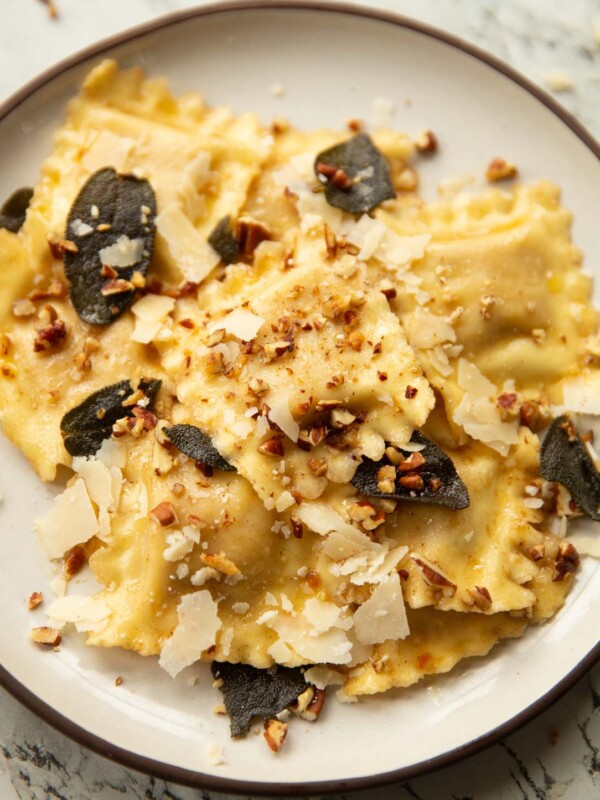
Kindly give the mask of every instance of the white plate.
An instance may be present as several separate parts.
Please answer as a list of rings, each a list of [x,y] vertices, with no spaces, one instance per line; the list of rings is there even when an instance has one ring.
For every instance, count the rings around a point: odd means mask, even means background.
[[[39,651],[26,640],[33,619],[25,600],[33,589],[49,594],[49,569],[34,540],[31,523],[46,507],[53,490],[41,485],[19,452],[2,438],[0,444],[2,506],[0,510],[0,604],[3,614],[0,677],[5,686],[48,721],[81,742],[128,765],[172,780],[231,792],[314,793],[375,785],[414,775],[472,752],[532,717],[566,690],[600,655],[598,620],[600,589],[597,563],[585,561],[564,609],[550,624],[530,630],[522,640],[500,645],[488,658],[465,661],[452,673],[433,682],[439,691],[427,692],[425,684],[392,696],[343,706],[331,700],[317,726],[295,721],[287,746],[274,758],[258,736],[231,743],[226,719],[211,712],[219,698],[204,667],[191,668],[174,681],[159,669],[155,659],[143,659],[130,653],[87,648],[71,636],[57,653]],[[369,118],[375,95],[391,98],[396,106],[395,125],[413,134],[428,126],[440,136],[442,151],[422,171],[426,193],[443,177],[480,174],[491,157],[501,155],[517,163],[525,180],[549,177],[563,187],[564,204],[575,213],[574,238],[585,254],[588,269],[598,269],[598,210],[600,206],[599,146],[554,102],[504,67],[463,43],[412,22],[358,9],[272,6],[267,8],[205,8],[168,17],[95,47],[43,75],[0,109],[0,198],[18,186],[35,182],[41,161],[50,151],[52,133],[63,118],[66,103],[91,65],[109,54],[126,66],[140,63],[152,75],[167,75],[174,91],[201,90],[210,104],[230,104],[238,112],[256,110],[268,121],[273,115],[286,116],[299,127],[342,126],[349,117]],[[225,745],[226,764],[212,768],[203,757],[206,745],[214,741]],[[286,89],[280,98],[269,90],[277,82]],[[118,674],[126,679],[118,689],[113,683]],[[197,686],[190,686],[190,674],[200,676]]]

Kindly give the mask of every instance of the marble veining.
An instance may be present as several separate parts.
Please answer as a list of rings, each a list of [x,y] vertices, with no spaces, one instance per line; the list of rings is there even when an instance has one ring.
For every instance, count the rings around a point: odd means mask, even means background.
[[[518,733],[457,765],[393,787],[350,795],[358,800],[590,800],[600,797],[600,665],[561,700]],[[556,97],[596,135],[600,135],[600,7],[595,0],[571,0],[567,3],[552,3],[542,0],[381,0],[366,3],[427,21],[462,37],[503,59],[548,90],[549,75],[558,71],[571,80],[572,88]],[[180,787],[126,769],[81,748],[31,714],[0,689],[0,800],[207,800],[225,800],[225,795]],[[51,63],[111,33],[170,11],[198,4],[193,0],[103,0],[102,5],[71,0],[55,0],[60,18],[50,21],[41,0],[0,0],[0,102]]]

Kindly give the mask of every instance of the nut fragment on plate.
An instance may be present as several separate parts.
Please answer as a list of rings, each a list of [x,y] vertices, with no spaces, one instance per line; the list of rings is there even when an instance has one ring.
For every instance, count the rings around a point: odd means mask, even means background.
[[[60,644],[62,636],[59,630],[55,628],[44,626],[33,628],[30,632],[30,639],[36,643],[47,646],[56,647]]]
[[[264,722],[264,731],[263,736],[269,747],[274,752],[279,752],[283,745],[287,736],[288,730],[288,724],[277,719],[269,719]]]

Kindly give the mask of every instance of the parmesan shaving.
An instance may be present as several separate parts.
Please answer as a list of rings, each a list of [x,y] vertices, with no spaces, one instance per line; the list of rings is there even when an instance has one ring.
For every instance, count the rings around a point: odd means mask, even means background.
[[[243,341],[250,341],[254,339],[266,320],[243,308],[236,308],[223,318],[212,323],[208,327],[209,332],[213,332],[221,329]]]
[[[99,533],[99,525],[83,479],[79,478],[62,493],[55,498],[52,508],[44,518],[35,521],[35,527],[38,538],[48,558],[53,559],[62,557],[64,553],[77,544],[85,543],[95,535]]]
[[[177,676],[183,669],[199,660],[202,652],[216,644],[216,636],[221,626],[217,611],[218,607],[211,595],[206,589],[183,596],[178,607],[178,623],[170,638],[166,640],[162,647],[159,659],[160,666],[173,677]]]
[[[150,343],[158,334],[168,316],[175,306],[175,300],[169,297],[153,294],[148,294],[132,305],[131,310],[135,317],[135,327],[131,335],[132,341],[144,344]]]

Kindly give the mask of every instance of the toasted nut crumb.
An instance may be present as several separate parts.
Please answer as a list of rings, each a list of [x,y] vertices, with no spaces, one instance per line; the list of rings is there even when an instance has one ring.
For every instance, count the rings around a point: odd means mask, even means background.
[[[121,686],[123,683],[123,679],[121,676],[117,676],[115,680],[115,686]]]
[[[248,216],[238,218],[234,227],[234,235],[238,243],[241,252],[246,256],[251,256],[260,242],[271,239],[271,233],[267,226]]]
[[[536,545],[530,549],[529,554],[530,558],[535,562],[539,561],[543,559],[545,555],[545,543],[541,543]]]
[[[395,489],[395,485],[396,471],[394,467],[390,465],[385,465],[378,470],[377,477],[377,483],[379,491],[383,493],[392,493]]]
[[[348,338],[348,342],[350,346],[354,351],[359,352],[361,349],[365,338],[363,334],[359,331],[354,331],[349,334]]]
[[[64,559],[64,574],[66,579],[69,580],[80,571],[86,561],[86,553],[85,548],[81,545],[76,545],[69,550]]]
[[[436,152],[438,148],[438,140],[434,133],[431,130],[427,129],[421,132],[414,142],[417,151],[424,154],[432,154]]]
[[[118,273],[116,269],[111,266],[106,264],[102,264],[100,271],[100,275],[105,278],[114,279],[118,277]]]
[[[422,454],[419,452],[413,452],[398,465],[398,471],[403,472],[407,472],[418,471],[425,465],[426,461]]]
[[[261,443],[257,448],[258,452],[265,455],[276,456],[283,456],[285,451],[284,452],[283,438],[276,436],[268,439]]]
[[[33,628],[30,632],[30,637],[33,642],[47,646],[55,647],[59,645],[62,637],[60,631],[57,629],[46,626],[40,626],[42,627]]]
[[[352,131],[357,133],[362,131],[364,126],[364,122],[360,119],[353,118],[348,120],[346,124],[347,124],[348,129]]]
[[[486,177],[489,182],[495,182],[516,177],[518,174],[518,170],[516,166],[502,158],[494,158],[489,164],[486,171]]]
[[[185,493],[186,490],[184,485],[178,482],[173,485],[171,489],[171,493],[176,497],[182,497]]]
[[[144,288],[146,285],[146,279],[142,273],[136,270],[131,277],[131,284],[136,288]]]
[[[394,182],[397,189],[401,191],[412,191],[416,189],[418,184],[418,180],[417,175],[413,168],[406,166],[399,174],[395,176]]]
[[[549,421],[551,416],[550,410],[548,406],[532,400],[524,402],[520,409],[519,415],[521,424],[530,428],[533,432],[537,432],[543,429]]]
[[[418,568],[427,584],[436,588],[444,588],[452,591],[452,595],[456,590],[456,584],[454,583],[440,571],[438,565],[433,562],[427,562],[425,559],[413,553],[410,557]]]
[[[552,581],[562,581],[567,574],[575,572],[579,564],[579,554],[573,545],[569,542],[565,541],[561,541],[559,545],[558,552],[554,566],[554,571],[552,577]]]
[[[433,478],[428,481],[428,488],[430,492],[435,493],[440,489],[442,485],[442,481],[437,478]]]
[[[276,719],[270,719],[264,721],[264,733],[263,735],[268,745],[272,751],[277,752],[280,750],[284,743],[288,729],[288,724]]]
[[[310,459],[307,463],[308,468],[309,468],[315,477],[320,477],[324,476],[327,472],[328,467],[327,462],[325,458],[319,459]]]
[[[412,386],[408,385],[407,384],[405,391],[405,398],[408,399],[412,399],[417,395],[418,391],[418,389]]]
[[[43,352],[58,347],[66,337],[67,333],[66,325],[63,320],[56,320],[38,331],[34,341],[33,348],[34,352]]]
[[[485,611],[489,610],[492,604],[491,596],[486,587],[475,586],[466,590],[473,602],[480,610]]]
[[[235,575],[240,573],[240,570],[234,562],[226,557],[223,553],[213,554],[201,553],[201,559],[202,563],[208,566],[218,570],[224,574],[230,576]]]
[[[36,313],[36,308],[32,301],[26,297],[15,301],[12,305],[12,315],[18,318],[26,318],[34,316]]]
[[[259,378],[251,378],[248,384],[248,388],[250,392],[254,394],[255,396],[259,396],[268,392],[270,388],[269,384],[265,381]]]
[[[362,526],[364,530],[369,532],[373,531],[385,522],[386,520],[385,512],[382,510],[378,510],[374,516],[367,519],[362,522]]]
[[[135,287],[132,282],[121,278],[109,279],[103,286],[100,293],[104,296],[109,296],[116,295],[132,291]]]
[[[351,412],[346,409],[340,408],[336,408],[331,411],[330,421],[333,428],[340,430],[347,428],[357,419]]]
[[[39,606],[43,601],[43,596],[41,592],[33,592],[30,596],[28,600],[28,610],[32,610]]]
[[[424,489],[424,484],[423,480],[421,476],[415,473],[408,473],[400,475],[399,482],[402,487],[411,490],[420,491]]]
[[[293,536],[298,539],[301,539],[303,536],[303,523],[298,519],[292,516],[290,518],[290,522]]]
[[[173,506],[170,502],[166,501],[160,504],[150,511],[149,516],[152,519],[162,527],[167,527],[177,522],[177,516]]]
[[[139,405],[137,405],[132,408],[132,413],[136,419],[141,420],[145,430],[153,430],[156,426],[158,422],[157,416],[147,408]]]
[[[280,340],[275,342],[266,344],[264,349],[267,357],[267,360],[270,361],[283,356],[288,352],[292,352],[294,348],[292,342],[285,340]]]

